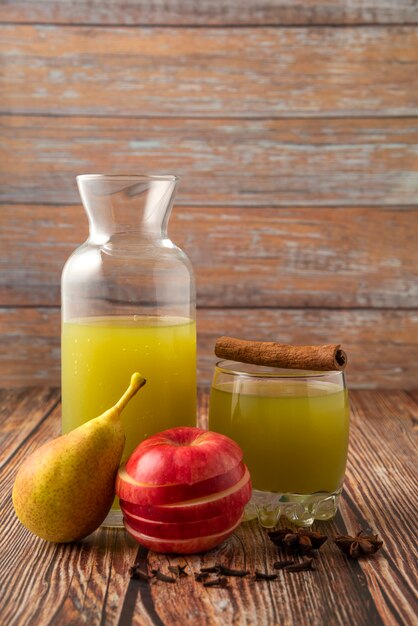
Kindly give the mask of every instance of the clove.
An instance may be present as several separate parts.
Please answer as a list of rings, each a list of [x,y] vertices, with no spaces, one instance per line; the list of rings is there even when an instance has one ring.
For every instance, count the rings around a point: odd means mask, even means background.
[[[160,581],[168,583],[174,583],[176,582],[176,578],[171,576],[169,576],[163,573],[158,569],[152,569],[151,571],[155,578]]]
[[[217,565],[213,565],[215,566],[210,566],[202,567],[200,571],[204,573],[218,573],[219,569],[219,566]]]
[[[250,573],[246,570],[242,570],[232,569],[222,565],[220,565],[219,568],[219,575],[223,576],[238,577],[244,577]]]
[[[264,580],[273,580],[277,579],[277,574],[271,574],[260,572],[256,570],[255,573],[253,580],[257,581]]]
[[[184,570],[186,570],[186,565],[182,565],[176,564],[178,565],[169,565],[168,567],[169,571],[176,574],[179,578],[188,576],[188,573]]]
[[[276,561],[273,565],[274,569],[279,570],[281,570],[288,567],[289,566],[294,564],[294,561],[292,560],[282,560],[280,561]]]
[[[314,563],[314,558],[310,558],[298,563],[286,566],[284,569],[285,572],[297,572],[315,570]]]
[[[132,579],[145,581],[149,581],[150,578],[147,572],[143,571],[140,567],[140,566],[136,564],[129,568],[130,579],[131,578]]]
[[[223,577],[219,577],[205,582],[203,582],[203,586],[206,587],[218,587],[225,588],[229,585],[228,584],[227,578]]]

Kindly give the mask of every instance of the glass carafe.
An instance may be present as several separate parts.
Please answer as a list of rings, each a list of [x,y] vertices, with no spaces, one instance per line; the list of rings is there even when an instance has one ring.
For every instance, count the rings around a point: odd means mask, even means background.
[[[196,425],[196,357],[195,290],[192,267],[186,255],[167,237],[167,225],[173,202],[177,180],[176,176],[83,175],[76,177],[81,197],[89,222],[89,237],[68,259],[62,274],[62,429],[65,433],[100,414],[115,403],[127,386],[133,372],[139,371],[148,381],[122,413],[126,439],[124,458],[146,437],[156,432],[179,425]],[[116,503],[107,520],[108,525],[119,525],[122,519]]]

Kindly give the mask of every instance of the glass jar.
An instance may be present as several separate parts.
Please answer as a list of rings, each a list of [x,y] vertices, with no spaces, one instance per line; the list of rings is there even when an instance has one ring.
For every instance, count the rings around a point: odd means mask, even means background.
[[[143,439],[159,431],[181,425],[196,425],[196,359],[195,286],[190,259],[167,237],[167,226],[178,178],[173,176],[119,175],[84,175],[76,177],[81,197],[89,222],[89,238],[69,257],[62,274],[62,432],[66,433],[112,406],[124,391],[133,372],[139,371],[148,382],[121,414],[126,436],[125,459]],[[112,524],[121,524],[121,515],[117,514],[107,520]]]
[[[274,527],[282,514],[297,525],[308,526],[315,520],[331,519],[336,513],[343,483],[348,449],[349,425],[349,407],[344,375],[342,371],[317,372],[274,368],[221,360],[216,366],[210,395],[209,428],[229,436],[241,446],[252,480],[253,496],[246,510],[246,519],[258,518],[263,527]]]

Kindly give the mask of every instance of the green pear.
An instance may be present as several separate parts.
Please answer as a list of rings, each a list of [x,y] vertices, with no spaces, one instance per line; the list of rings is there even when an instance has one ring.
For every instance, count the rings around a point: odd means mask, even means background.
[[[125,443],[125,438],[120,415],[127,403],[146,382],[140,374],[134,373],[131,379],[130,386],[115,406],[67,434],[46,443],[25,459],[19,470],[15,480],[12,496],[15,511],[22,524],[37,536],[52,542],[68,542],[77,540],[87,536],[100,526],[109,511],[115,495],[115,480]]]

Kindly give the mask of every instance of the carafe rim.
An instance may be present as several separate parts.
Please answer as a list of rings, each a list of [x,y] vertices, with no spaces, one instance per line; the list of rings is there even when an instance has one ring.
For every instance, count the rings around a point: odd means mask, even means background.
[[[169,181],[174,182],[180,180],[180,177],[176,175],[165,175],[143,174],[99,174],[86,174],[76,175],[76,181],[97,180],[142,180]]]

